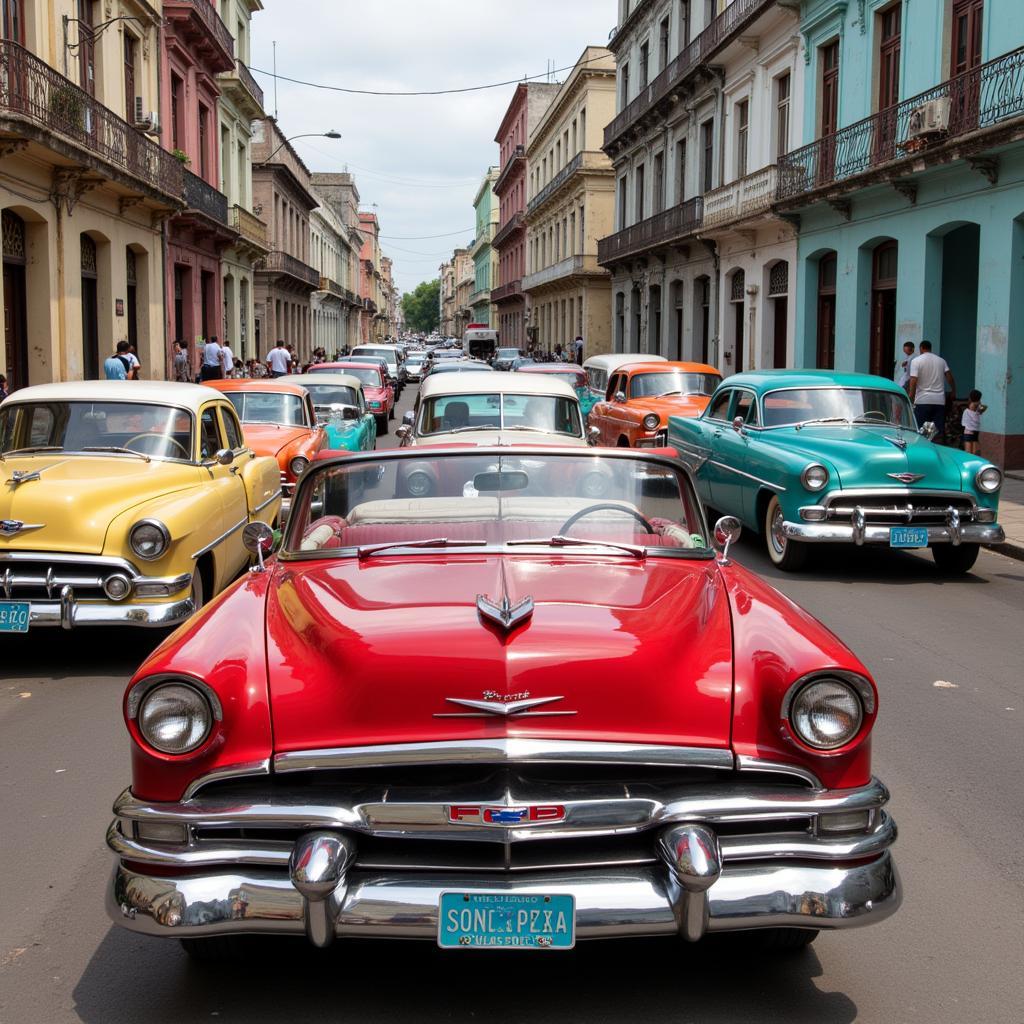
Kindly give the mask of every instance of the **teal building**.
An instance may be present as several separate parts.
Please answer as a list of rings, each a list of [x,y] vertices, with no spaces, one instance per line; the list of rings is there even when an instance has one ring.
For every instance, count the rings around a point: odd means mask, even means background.
[[[928,339],[950,365],[961,400],[975,386],[984,393],[982,453],[1007,469],[1024,467],[1024,2],[1015,0],[801,0],[800,9],[805,66],[803,145],[779,158],[776,210],[798,230],[795,364],[893,375],[904,342]]]
[[[491,292],[497,285],[498,252],[493,243],[499,220],[499,202],[493,190],[493,186],[498,176],[498,168],[490,167],[485,175],[474,199],[476,234],[470,253],[473,259],[475,275],[474,287],[469,299],[471,314],[470,322],[484,324],[497,330],[497,309],[491,305]]]

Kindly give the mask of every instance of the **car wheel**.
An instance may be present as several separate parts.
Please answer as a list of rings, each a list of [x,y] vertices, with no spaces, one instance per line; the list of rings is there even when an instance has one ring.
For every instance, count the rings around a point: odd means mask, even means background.
[[[780,953],[794,952],[804,949],[814,941],[818,934],[818,929],[793,928],[761,929],[750,933],[753,943],[761,950]]]
[[[388,417],[385,415],[378,418],[378,436],[387,435],[389,432]]]
[[[980,544],[962,544],[958,546],[946,545],[936,545],[932,549],[933,558],[937,567],[942,573],[952,575],[959,575],[967,573],[974,565],[980,552]]]
[[[778,497],[773,495],[768,504],[765,516],[764,527],[766,546],[770,558],[774,565],[786,572],[797,572],[805,563],[807,554],[806,545],[786,538],[782,531],[784,516]]]

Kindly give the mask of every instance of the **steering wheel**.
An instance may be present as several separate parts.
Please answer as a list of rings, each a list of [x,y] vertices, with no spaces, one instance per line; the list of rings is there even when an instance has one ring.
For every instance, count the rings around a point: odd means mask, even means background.
[[[129,439],[124,443],[123,447],[130,449],[133,443],[142,440],[154,438],[165,444],[176,446],[181,452],[183,458],[188,460],[189,454],[183,445],[174,438],[167,435],[153,432],[143,432]],[[143,452],[143,454],[152,454],[147,452]]]
[[[612,503],[598,503],[589,506],[575,513],[564,522],[558,532],[563,535],[577,522],[586,516],[594,512],[608,510],[625,513],[635,519],[652,535],[656,533],[656,529],[641,513],[629,507]]]
[[[888,422],[885,413],[879,410],[868,410],[855,417],[854,422],[872,419],[877,419],[883,422]]]

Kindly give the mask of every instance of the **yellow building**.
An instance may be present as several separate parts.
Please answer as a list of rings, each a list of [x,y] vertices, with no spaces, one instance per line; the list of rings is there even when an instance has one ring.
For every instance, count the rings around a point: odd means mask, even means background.
[[[585,339],[584,357],[611,351],[611,278],[597,262],[597,240],[612,231],[614,212],[614,174],[611,162],[601,149],[603,128],[615,115],[615,62],[610,50],[588,46],[539,123],[528,146],[527,274],[521,285],[527,296],[530,341],[539,349],[550,352],[558,345],[567,350],[578,335]]]
[[[14,387],[59,380],[101,377],[103,361],[121,339],[135,342],[144,377],[165,378],[162,223],[183,205],[183,165],[157,144],[161,8],[139,0],[109,0],[102,4],[81,0],[30,0],[19,5],[4,3],[0,46],[3,86],[0,90],[0,208],[2,212],[4,344],[0,352],[0,369]]]

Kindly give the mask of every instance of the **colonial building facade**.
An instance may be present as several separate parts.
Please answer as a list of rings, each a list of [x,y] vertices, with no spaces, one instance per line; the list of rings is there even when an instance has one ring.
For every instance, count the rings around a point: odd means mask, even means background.
[[[332,225],[338,229],[339,264],[337,271],[341,276],[333,279],[341,288],[345,305],[341,315],[342,332],[341,347],[350,349],[359,343],[360,322],[362,305],[359,295],[360,260],[363,238],[360,230],[359,211],[360,194],[351,173],[330,173],[316,172],[311,177],[313,193],[323,208],[328,208],[333,215]]]
[[[549,353],[559,346],[567,349],[578,334],[584,338],[586,356],[610,351],[610,274],[598,263],[597,240],[611,231],[614,208],[614,174],[610,159],[600,150],[602,126],[613,118],[615,107],[615,60],[610,52],[600,47],[588,47],[540,120],[526,152],[528,167],[528,201],[526,209],[527,273],[521,285],[528,298],[530,340]]]
[[[497,328],[496,310],[492,310],[491,292],[497,283],[498,269],[498,254],[492,243],[499,223],[500,209],[492,188],[499,172],[496,167],[490,167],[484,177],[473,201],[476,226],[476,235],[471,251],[474,262],[474,288],[470,298],[472,322]]]

